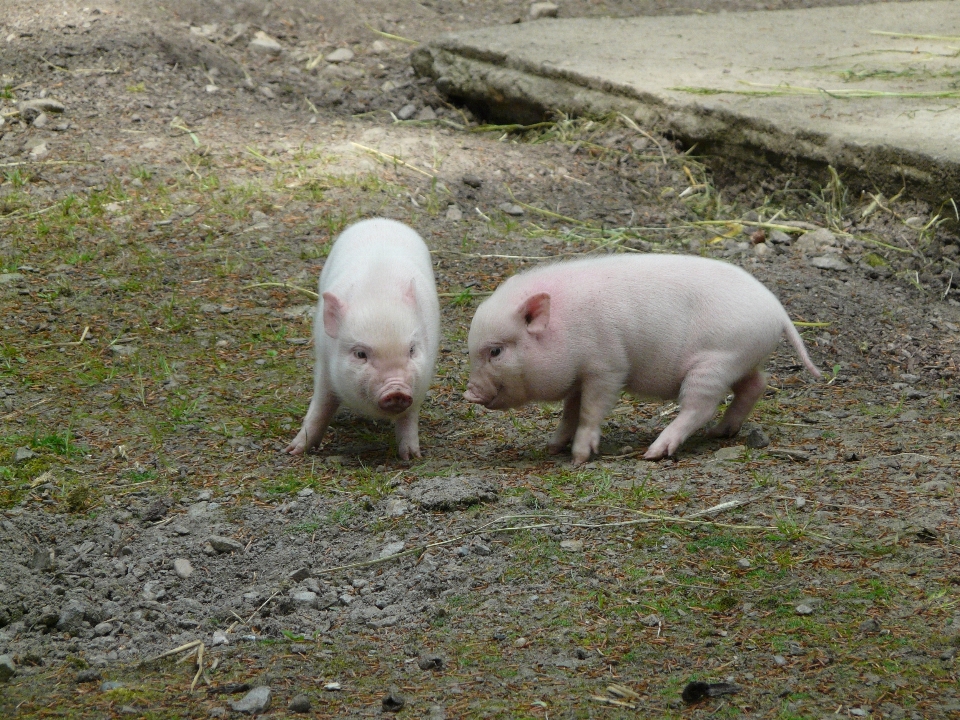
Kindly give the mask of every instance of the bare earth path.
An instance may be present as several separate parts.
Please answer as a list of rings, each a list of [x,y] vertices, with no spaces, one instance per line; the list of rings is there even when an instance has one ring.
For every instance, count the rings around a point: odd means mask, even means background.
[[[0,592],[0,711],[3,717],[220,717],[271,689],[265,714],[283,718],[293,697],[304,694],[312,718],[366,717],[396,712],[409,717],[954,717],[960,709],[956,656],[960,643],[957,496],[958,245],[951,207],[931,208],[904,198],[848,194],[843,177],[826,186],[765,171],[719,183],[692,150],[623,118],[553,119],[533,128],[491,127],[444,99],[409,67],[410,39],[526,17],[527,5],[489,2],[336,2],[100,4],[6,0],[0,23]],[[698,253],[741,264],[774,291],[798,323],[824,381],[805,375],[786,344],[769,362],[770,387],[741,436],[721,441],[694,436],[671,462],[647,463],[638,458],[676,410],[624,397],[603,426],[602,455],[580,469],[544,450],[560,410],[549,406],[496,414],[465,404],[466,334],[476,303],[507,276],[544,258],[636,251]],[[310,400],[312,292],[331,239],[350,221],[376,214],[415,226],[433,250],[445,332],[437,376],[421,420],[422,462],[398,462],[390,428],[341,413],[320,452],[296,459],[283,454]],[[698,10],[700,5],[570,2],[560,8],[566,16]],[[733,693],[680,698],[690,681],[734,684]]]

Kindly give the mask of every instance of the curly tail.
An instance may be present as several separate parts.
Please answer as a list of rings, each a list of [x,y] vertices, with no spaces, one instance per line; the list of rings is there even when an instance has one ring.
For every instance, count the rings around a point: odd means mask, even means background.
[[[804,365],[812,375],[818,378],[822,376],[821,372],[814,364],[808,354],[802,339],[793,322],[788,319],[784,329],[785,334],[797,353]]]

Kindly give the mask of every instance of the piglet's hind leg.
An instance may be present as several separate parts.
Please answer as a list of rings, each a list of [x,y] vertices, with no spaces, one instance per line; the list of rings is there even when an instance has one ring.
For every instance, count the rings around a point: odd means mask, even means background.
[[[650,460],[658,459],[672,455],[689,436],[702,427],[712,418],[720,402],[726,394],[729,384],[716,374],[716,362],[705,362],[689,372],[683,382],[679,398],[680,411],[677,417],[663,431],[645,453],[644,458]]]
[[[744,421],[766,389],[766,375],[756,370],[740,380],[732,386],[734,398],[724,414],[720,422],[705,433],[710,437],[731,437],[738,433]]]

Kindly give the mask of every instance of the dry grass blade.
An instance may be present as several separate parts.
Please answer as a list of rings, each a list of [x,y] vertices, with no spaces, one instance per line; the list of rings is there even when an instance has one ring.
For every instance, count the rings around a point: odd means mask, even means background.
[[[622,113],[618,113],[619,116],[626,125],[635,131],[654,142],[660,152],[663,164],[668,164],[663,148],[660,142],[650,134],[640,128],[636,122]]]
[[[388,154],[355,142],[351,142],[352,145],[379,158],[379,159],[388,161],[416,172],[432,180],[436,180],[436,176],[415,166],[408,163],[393,155]]]
[[[303,294],[315,300],[319,299],[319,294],[311,290],[288,283],[278,282],[263,282],[244,286],[249,289],[260,287],[277,287],[292,290]]]
[[[202,640],[194,640],[178,647],[167,651],[151,658],[146,659],[140,662],[139,665],[147,664],[184,652],[192,650],[203,644]]]

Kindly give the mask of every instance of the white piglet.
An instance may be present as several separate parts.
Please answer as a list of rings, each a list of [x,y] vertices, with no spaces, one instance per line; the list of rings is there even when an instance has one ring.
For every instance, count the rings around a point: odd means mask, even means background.
[[[820,376],[785,310],[774,295],[746,271],[725,262],[697,257],[673,255],[617,255],[546,265],[507,279],[475,312],[468,338],[471,372],[465,399],[492,409],[510,409],[532,401],[564,401],[561,420],[548,445],[549,452],[558,453],[572,440],[573,463],[581,464],[599,449],[600,425],[625,389],[642,398],[679,399],[679,414],[647,450],[645,459],[658,459],[673,454],[690,435],[709,422],[730,390],[735,396],[719,423],[708,431],[711,436],[734,436],[766,388],[766,378],[758,369],[785,335],[811,374]]]
[[[356,223],[343,231],[334,244],[319,279],[320,296],[314,322],[315,365],[314,393],[300,431],[285,450],[294,456],[318,445],[340,403],[365,417],[393,420],[400,459],[420,456],[418,429],[419,410],[433,378],[439,342],[439,305],[429,251],[420,236],[411,228],[389,219],[372,219]]]

